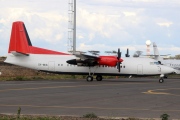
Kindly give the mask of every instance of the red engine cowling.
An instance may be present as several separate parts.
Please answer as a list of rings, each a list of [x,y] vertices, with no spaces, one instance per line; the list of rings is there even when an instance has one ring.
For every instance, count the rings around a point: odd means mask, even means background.
[[[121,59],[118,60],[116,56],[100,56],[98,60],[98,64],[101,65],[112,66],[112,67],[116,66],[118,61],[121,62],[123,62],[123,60]]]

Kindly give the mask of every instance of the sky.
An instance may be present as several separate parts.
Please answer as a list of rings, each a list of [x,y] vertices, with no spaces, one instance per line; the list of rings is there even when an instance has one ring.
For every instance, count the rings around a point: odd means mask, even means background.
[[[123,57],[126,52],[126,50],[128,47],[131,55],[133,55],[135,51],[139,50],[146,54],[146,41],[149,40],[156,43],[159,49],[160,54],[171,54],[171,57],[180,53],[180,0],[76,0],[77,8],[76,16],[77,22],[76,49],[79,51],[84,51],[95,50],[100,51],[100,54],[105,54],[104,51],[109,51],[116,50],[120,47]],[[68,8],[69,10],[68,4],[69,0],[0,0],[0,56],[6,56],[7,54],[9,43],[12,25],[13,21],[22,21],[24,22],[32,43],[33,45],[38,47],[45,48],[57,51],[68,52],[68,19],[69,21]],[[153,54],[152,44],[151,47],[151,54]]]

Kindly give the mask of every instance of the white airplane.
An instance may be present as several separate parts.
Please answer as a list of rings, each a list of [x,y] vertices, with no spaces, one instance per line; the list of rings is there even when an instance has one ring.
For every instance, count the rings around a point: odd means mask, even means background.
[[[55,51],[37,47],[33,46],[32,45],[24,24],[23,22],[19,21],[13,23],[12,28],[10,41],[8,53],[7,58],[4,62],[8,63],[29,68],[41,71],[53,73],[65,74],[69,74],[88,75],[86,80],[89,81],[93,81],[93,75],[97,75],[96,79],[97,81],[101,81],[102,79],[102,75],[107,75],[118,76],[122,75],[135,76],[147,76],[160,75],[159,83],[160,82],[161,84],[164,80],[163,81],[164,74],[170,74],[174,72],[174,69],[173,69],[169,67],[158,64],[156,60],[148,58],[134,58],[126,57],[122,59],[120,50],[118,50],[118,56],[106,56],[88,55],[81,53],[73,55],[71,54],[60,52]]]
[[[159,61],[160,63],[166,66],[167,66],[171,67],[175,69],[175,73],[178,74],[180,74],[180,60],[174,59],[172,60],[168,59],[164,59],[160,56],[168,56],[166,55],[159,55],[159,52],[156,44],[154,41],[153,46],[155,60]]]

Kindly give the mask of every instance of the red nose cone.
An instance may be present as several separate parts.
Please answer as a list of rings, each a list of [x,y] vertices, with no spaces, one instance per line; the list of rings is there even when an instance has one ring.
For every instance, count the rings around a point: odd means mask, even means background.
[[[119,59],[119,62],[123,62],[123,59]]]

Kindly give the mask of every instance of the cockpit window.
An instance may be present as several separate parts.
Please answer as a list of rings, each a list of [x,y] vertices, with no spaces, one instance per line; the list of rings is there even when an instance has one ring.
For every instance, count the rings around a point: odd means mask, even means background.
[[[160,65],[159,62],[153,62],[157,65]]]
[[[160,63],[158,62],[150,62],[150,65],[160,65]]]

